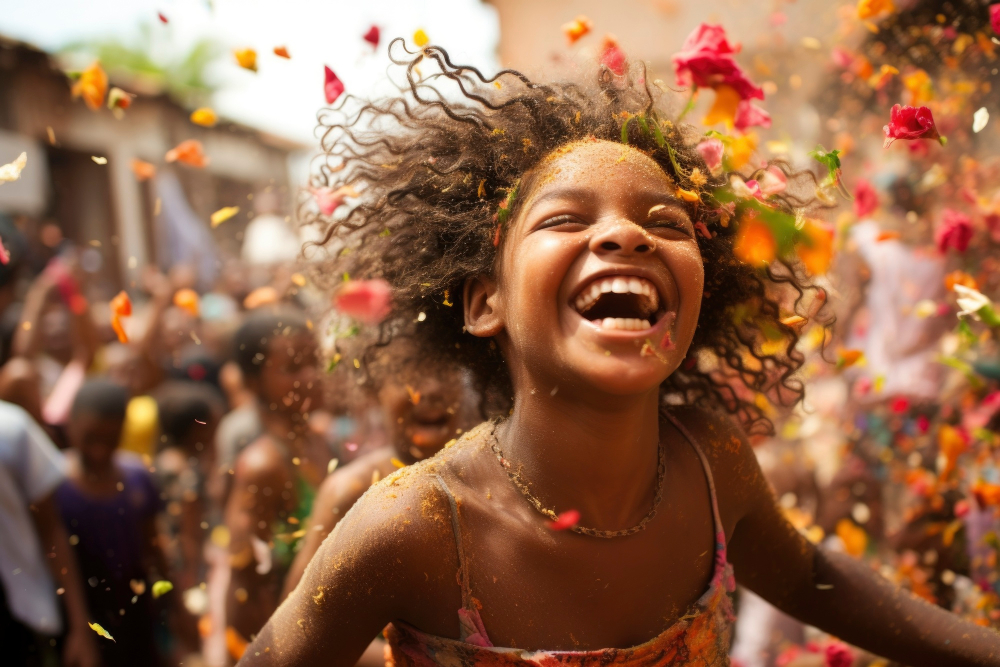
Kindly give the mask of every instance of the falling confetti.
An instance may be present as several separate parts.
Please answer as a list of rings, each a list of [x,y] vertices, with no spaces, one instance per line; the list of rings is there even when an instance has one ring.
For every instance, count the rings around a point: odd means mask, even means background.
[[[192,139],[182,142],[166,153],[165,158],[166,162],[179,162],[188,166],[198,168],[203,168],[209,163],[209,159],[204,153],[203,147],[200,141]]]
[[[153,583],[151,590],[154,599],[158,598],[172,590],[173,590],[174,586],[170,581],[164,580],[160,580]]]
[[[317,188],[312,191],[313,196],[322,214],[329,216],[341,205],[346,197],[356,198],[359,194],[350,186],[342,186],[336,189],[326,188]]]
[[[91,110],[96,111],[103,105],[108,86],[108,77],[101,67],[99,62],[95,62],[80,74],[73,86],[71,91],[74,98],[82,97],[85,103]]]
[[[132,312],[132,306],[128,293],[123,290],[108,303],[111,315],[110,323],[118,338],[121,343],[127,343],[129,339],[125,331],[121,322],[121,317],[131,316]]]
[[[327,104],[332,104],[337,100],[344,91],[345,87],[343,83],[330,67],[324,66],[324,93]]]
[[[334,458],[329,461],[327,468],[327,475],[332,474],[337,468],[339,464],[339,459]]]
[[[290,59],[290,55],[287,49],[287,47],[283,46],[277,46],[273,48],[273,53],[277,56],[286,59]]]
[[[574,20],[567,23],[562,26],[562,30],[567,38],[569,44],[572,45],[592,30],[593,24],[591,20],[586,15],[578,15]]]
[[[156,168],[153,164],[144,161],[137,158],[133,158],[130,163],[130,167],[138,181],[142,182],[152,179],[156,174]]]
[[[93,162],[99,165],[106,165],[108,162],[107,158],[102,156],[90,156]]]
[[[10,256],[9,251],[4,246],[2,238],[0,238],[0,264],[7,265],[10,261]]]
[[[372,45],[373,49],[377,49],[380,42],[380,30],[378,26],[372,25],[366,33],[362,37],[362,39]]]
[[[973,132],[978,133],[985,128],[989,121],[989,111],[984,107],[982,107],[975,112],[973,120]]]
[[[413,35],[413,42],[417,47],[422,48],[428,44],[430,40],[426,32],[422,28],[416,30]]]
[[[158,12],[157,15],[160,22],[164,24],[168,24],[169,22],[168,18],[161,12]]]
[[[240,67],[257,73],[257,54],[255,50],[251,48],[246,48],[244,49],[239,49],[234,51],[234,56],[237,62]]]
[[[112,87],[108,94],[107,103],[107,107],[112,110],[117,109],[123,110],[128,109],[131,105],[135,95],[127,92],[118,87]]]
[[[101,636],[114,642],[114,638],[101,625],[97,623],[88,623],[89,627],[96,633]]]
[[[199,297],[196,291],[189,288],[183,288],[174,293],[173,304],[196,318],[199,314]]]
[[[386,318],[391,311],[391,288],[386,280],[377,279],[373,280],[351,280],[343,284],[334,297],[334,306],[341,312],[369,325],[377,324]]]
[[[239,213],[240,207],[238,206],[231,206],[227,207],[224,207],[211,214],[210,220],[212,228],[215,228],[233,217]]]
[[[190,116],[190,121],[195,124],[205,127],[213,127],[218,122],[218,118],[216,114],[211,108],[205,107],[201,107],[192,112]]]
[[[27,156],[26,152],[22,152],[15,160],[10,163],[0,166],[0,184],[15,181],[19,179],[24,168],[27,162]]]

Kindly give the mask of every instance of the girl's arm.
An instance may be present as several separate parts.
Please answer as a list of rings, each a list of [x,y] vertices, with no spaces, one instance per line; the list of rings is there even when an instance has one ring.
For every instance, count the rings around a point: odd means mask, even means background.
[[[458,634],[457,610],[461,605],[461,594],[455,577],[458,567],[447,502],[429,482],[411,479],[394,486],[389,477],[364,496],[337,525],[307,567],[300,582],[245,651],[238,667],[323,665],[330,667],[353,667],[379,632],[390,622],[401,618],[430,632]]]
[[[733,436],[741,439],[742,445],[737,453],[717,458],[718,480],[724,484],[743,487],[741,491],[725,495],[741,495],[742,516],[738,519],[729,542],[729,557],[740,583],[792,616],[878,655],[915,667],[1000,665],[1000,634],[965,621],[953,614],[929,604],[892,584],[863,563],[845,555],[828,552],[810,543],[783,517],[765,480],[750,446],[742,436]]]

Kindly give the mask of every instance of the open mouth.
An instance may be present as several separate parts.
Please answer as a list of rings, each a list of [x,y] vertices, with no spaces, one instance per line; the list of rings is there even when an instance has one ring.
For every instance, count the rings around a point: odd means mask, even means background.
[[[573,307],[584,318],[599,325],[604,330],[640,331],[649,330],[666,312],[665,305],[655,285],[647,279],[635,276],[604,276],[596,279],[584,288],[573,301]]]

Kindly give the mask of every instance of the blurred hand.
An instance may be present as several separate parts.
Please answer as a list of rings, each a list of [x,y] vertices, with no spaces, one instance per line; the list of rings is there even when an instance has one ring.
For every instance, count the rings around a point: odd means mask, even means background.
[[[63,660],[65,667],[100,667],[100,657],[95,638],[89,628],[72,629],[68,634],[63,648]]]

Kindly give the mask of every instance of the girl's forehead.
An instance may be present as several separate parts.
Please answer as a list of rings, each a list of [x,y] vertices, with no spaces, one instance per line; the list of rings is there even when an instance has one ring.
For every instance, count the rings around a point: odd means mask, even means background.
[[[554,150],[542,160],[536,168],[535,193],[551,184],[561,184],[565,182],[579,182],[581,177],[601,179],[615,173],[626,173],[632,178],[640,177],[662,182],[665,187],[673,188],[674,181],[657,162],[641,151],[631,146],[611,141],[594,139],[570,142]]]

